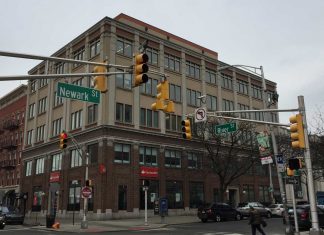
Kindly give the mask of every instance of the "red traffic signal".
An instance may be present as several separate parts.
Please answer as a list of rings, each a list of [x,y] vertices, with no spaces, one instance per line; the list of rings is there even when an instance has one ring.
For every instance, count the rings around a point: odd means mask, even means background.
[[[67,146],[67,140],[68,136],[66,132],[63,131],[59,136],[60,141],[59,145],[60,149],[65,149]]]

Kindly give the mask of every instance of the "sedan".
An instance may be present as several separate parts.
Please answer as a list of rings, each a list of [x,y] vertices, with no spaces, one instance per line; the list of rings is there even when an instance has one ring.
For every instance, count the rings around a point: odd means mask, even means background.
[[[272,215],[277,216],[283,216],[284,209],[283,204],[272,204],[269,206],[270,212],[271,210]]]
[[[250,208],[252,207],[258,211],[260,212],[261,216],[269,218],[273,217],[270,209],[266,207],[262,204],[258,202],[247,202],[245,203],[239,203],[237,209],[244,217],[248,217],[250,213]]]
[[[211,204],[206,204],[206,205],[199,208],[198,209],[198,213],[197,215],[199,219],[203,222],[207,222],[208,220],[212,220],[218,222],[222,220],[228,220],[230,219],[235,220],[239,220],[243,219],[241,213],[227,204],[225,203],[209,203]]]
[[[8,223],[16,223],[23,224],[24,220],[24,215],[21,213],[20,213],[18,209],[13,208],[5,206],[1,206],[0,209],[0,214],[4,216],[5,218],[5,222]]]
[[[298,227],[304,229],[308,229],[312,227],[312,224],[310,218],[311,218],[310,211],[310,205],[297,205],[296,208],[297,219],[298,223]],[[317,206],[317,211],[318,217],[319,227],[323,228],[324,226],[324,210]],[[288,211],[289,219],[291,225],[294,226],[295,226],[294,219],[294,213],[292,208],[291,207]]]

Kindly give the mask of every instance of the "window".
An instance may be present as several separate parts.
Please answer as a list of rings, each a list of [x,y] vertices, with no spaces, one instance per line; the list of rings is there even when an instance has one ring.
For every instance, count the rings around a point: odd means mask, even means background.
[[[222,73],[221,72],[222,80],[222,87],[228,89],[233,90],[233,81],[232,77],[226,74]]]
[[[250,201],[255,201],[254,185],[243,185],[243,201],[252,202]]]
[[[139,152],[140,156],[140,165],[155,166],[157,166],[157,148],[150,147],[144,146],[140,146]]]
[[[118,185],[118,210],[126,210],[127,208],[127,185]]]
[[[201,96],[201,92],[189,89],[187,89],[187,104],[190,105],[197,107],[201,106],[200,105],[200,99],[197,98]]]
[[[31,176],[32,174],[32,161],[28,161],[27,163],[26,161],[25,170],[25,176]]]
[[[75,211],[79,211],[80,209],[80,203],[81,189],[81,185],[80,181],[74,182],[70,181],[69,184],[69,188],[68,201],[67,210],[70,211],[74,210]]]
[[[48,84],[48,79],[47,78],[43,78],[39,80],[39,88],[40,88]]]
[[[119,37],[117,40],[117,44],[116,53],[120,54],[125,56],[132,57],[133,52],[132,47],[132,42],[126,39],[122,38]]]
[[[72,149],[70,153],[71,159],[71,168],[82,166],[82,158],[78,151],[75,148],[73,151]]]
[[[222,102],[223,100],[222,107],[222,111],[230,111],[234,110],[234,102],[229,100],[223,99]]]
[[[184,204],[183,197],[183,183],[180,181],[166,181],[166,196],[168,199],[168,208],[172,209],[183,208]]]
[[[81,48],[80,49],[75,51],[73,54],[73,59],[76,60],[84,60],[85,58],[85,48],[83,47]],[[80,65],[81,64],[74,64],[73,67],[76,67]]]
[[[205,77],[205,81],[209,83],[217,85],[215,84],[217,84],[216,73],[216,72],[207,68],[206,67]]]
[[[96,39],[90,43],[90,58],[91,58],[99,54],[100,52],[100,39]]]
[[[242,94],[248,95],[248,82],[240,80],[237,80],[237,86],[238,84],[237,91]]]
[[[98,143],[96,143],[94,144],[88,145],[87,147],[87,151],[89,154],[89,160],[90,164],[94,164],[98,162],[98,152],[99,148],[98,147]]]
[[[60,119],[57,119],[53,121],[52,130],[52,136],[56,136],[60,134],[62,130],[62,118],[58,118]]]
[[[172,150],[165,150],[165,166],[168,167],[177,168],[181,168],[181,153],[180,151]]]
[[[44,173],[44,166],[45,158],[38,158],[36,161],[36,175]]]
[[[149,195],[147,202],[147,208],[150,209],[154,209],[154,202],[159,199],[159,181],[157,180],[149,180],[149,187],[147,193],[147,195]],[[140,203],[140,209],[144,209],[145,207],[145,193],[142,188],[143,187],[139,187]],[[141,179],[139,185],[142,185],[142,181]]]
[[[200,65],[194,63],[189,61],[186,61],[186,75],[190,77],[197,78],[195,79],[200,79]]]
[[[58,74],[63,74],[64,72],[64,63],[62,62],[57,63],[55,64],[55,68],[53,69],[55,69],[55,73]]]
[[[126,144],[122,144],[116,143],[114,146],[115,157],[114,162],[119,163],[129,164],[130,162],[130,145]]]
[[[116,74],[116,86],[120,88],[127,89],[132,89],[132,74]],[[117,70],[117,72],[121,72],[121,70]]]
[[[36,132],[36,142],[43,141],[44,139],[44,137],[45,125],[44,125],[37,127]]]
[[[32,93],[36,91],[36,80],[34,80],[30,82],[30,87],[31,93]]]
[[[159,115],[158,111],[154,111],[147,109],[141,108],[140,117],[140,123],[142,126],[158,128],[159,126]]]
[[[58,96],[57,95],[57,91],[55,91],[54,94],[54,102],[53,106],[55,107],[62,104],[63,102],[63,98]]]
[[[252,97],[258,99],[262,99],[262,88],[260,87],[255,85],[251,85],[252,93]]]
[[[35,103],[29,105],[28,113],[28,117],[29,119],[34,117],[35,115]]]
[[[93,104],[93,105],[88,106],[88,124],[90,124],[96,122],[98,118],[98,106],[97,104]]]
[[[62,153],[60,153],[52,155],[52,166],[51,170],[54,171],[58,171],[62,169]]]
[[[203,203],[204,199],[204,187],[203,183],[199,182],[189,182],[189,188],[190,202],[189,204],[190,208],[198,208]]]
[[[206,99],[207,109],[211,111],[216,111],[217,109],[217,97],[209,95],[207,95]]]
[[[178,131],[180,132],[182,127],[181,123],[182,119],[182,117],[177,115],[171,114],[166,113],[166,120],[165,118],[166,124],[166,129],[172,131]]]
[[[170,84],[169,87],[169,96],[170,100],[178,102],[181,102],[181,86],[176,85],[172,84]]]
[[[148,94],[146,95],[156,96],[157,92],[156,88],[158,84],[159,81],[157,79],[149,78],[147,82],[141,85],[140,90],[141,88],[141,93]]]
[[[80,111],[77,111],[71,114],[71,130],[73,130],[81,127],[82,125],[82,110],[78,110]]]
[[[38,101],[38,114],[42,114],[42,113],[46,112],[46,107],[47,97],[45,97],[43,98]]]
[[[266,202],[270,202],[269,197],[269,187],[267,186],[259,186],[259,201],[262,203]]]
[[[41,188],[41,186],[34,186],[33,189],[33,198],[32,211],[36,211],[40,212],[41,211],[41,207],[44,194],[44,193]]]
[[[149,58],[149,62],[148,60],[149,63],[157,66],[158,64],[158,56],[159,54],[157,49],[151,48],[150,47],[146,48],[146,51],[145,51]]]
[[[77,79],[73,81],[72,82],[73,85],[82,86],[82,80],[84,79],[80,78],[78,79]]]
[[[33,136],[33,131],[35,130],[32,129],[28,131],[27,130],[27,134],[26,145],[28,145],[32,144]]]
[[[275,113],[271,113],[270,116],[271,114],[271,122],[279,122],[278,117],[279,116]]]
[[[263,112],[255,112],[254,114],[254,118],[253,119],[255,120],[264,121],[264,119]],[[254,110],[258,110],[259,109],[253,108]]]
[[[247,105],[242,104],[238,103],[238,106],[239,110],[249,110],[249,106]],[[248,118],[249,119],[250,118],[250,114],[248,113],[241,113],[240,116],[241,114],[241,118]]]
[[[201,156],[197,153],[192,152],[188,152],[187,154],[188,158],[188,168],[191,169],[201,169],[202,167],[202,160]]]
[[[165,54],[164,59],[164,66],[165,68],[176,72],[180,72],[180,60],[181,62],[180,58],[169,54]]]
[[[128,123],[132,123],[132,106],[130,105],[118,103],[116,103],[116,121]]]

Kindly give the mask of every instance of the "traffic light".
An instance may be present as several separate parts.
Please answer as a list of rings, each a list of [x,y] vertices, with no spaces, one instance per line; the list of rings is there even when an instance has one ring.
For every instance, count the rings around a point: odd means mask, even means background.
[[[107,90],[107,79],[105,75],[99,75],[94,77],[94,89],[96,89],[100,91],[101,92],[106,92]],[[95,66],[93,72],[96,73],[106,73],[107,71],[106,67],[104,66]]]
[[[143,186],[148,187],[150,186],[150,181],[148,180],[143,180]]]
[[[174,102],[169,100],[168,102],[167,100],[167,105],[164,106],[163,111],[167,113],[174,113]]]
[[[59,143],[60,149],[65,149],[67,146],[67,140],[68,136],[66,132],[63,131],[60,135],[59,137],[60,141],[60,145]]]
[[[291,170],[300,170],[298,169],[302,168],[302,163],[300,159],[296,158],[292,158],[288,159],[288,168]]]
[[[287,168],[287,176],[294,176],[294,170],[291,170],[288,166]]]
[[[188,140],[192,139],[191,131],[191,127],[190,120],[188,119],[184,120],[183,119],[181,123],[182,127],[182,135],[184,139],[188,139]]]
[[[168,105],[164,105],[164,101],[167,100],[169,100],[169,82],[166,80],[164,80],[157,85],[157,97],[156,102],[151,105],[152,110],[156,111],[157,110],[162,110],[166,111],[167,110],[173,112],[174,112],[174,106],[173,102],[168,101]]]
[[[290,127],[291,135],[292,147],[295,148],[305,148],[304,130],[302,116],[301,114],[298,114],[291,116],[290,119],[289,118],[291,124]]]
[[[143,53],[144,54],[136,54],[134,60],[135,60],[134,71],[134,87],[140,86],[142,84],[147,82],[148,80],[148,75],[144,73],[147,73],[149,69],[147,63],[149,59],[149,58],[147,54]]]
[[[92,185],[92,181],[93,180],[90,179],[86,180],[86,185],[87,187],[91,187]]]

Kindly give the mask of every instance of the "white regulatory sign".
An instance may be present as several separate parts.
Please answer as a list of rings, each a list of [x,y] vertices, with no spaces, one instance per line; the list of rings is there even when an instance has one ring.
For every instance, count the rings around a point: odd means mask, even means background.
[[[269,157],[265,157],[261,158],[261,163],[262,165],[266,164],[270,164],[273,163],[273,160],[271,156],[267,156]]]
[[[195,123],[199,122],[203,122],[207,121],[206,108],[197,108],[199,109],[195,109]]]

